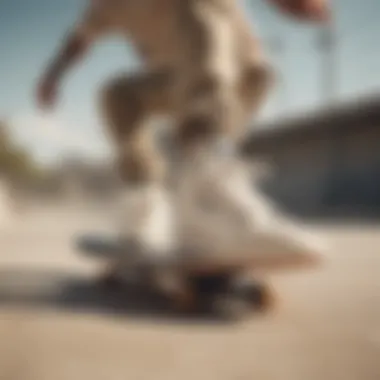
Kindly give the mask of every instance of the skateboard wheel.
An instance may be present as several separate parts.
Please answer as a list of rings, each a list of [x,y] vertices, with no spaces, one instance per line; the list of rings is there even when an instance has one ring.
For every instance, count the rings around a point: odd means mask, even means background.
[[[98,279],[97,283],[102,289],[109,290],[116,290],[120,288],[121,288],[122,284],[121,280],[120,280],[115,272],[108,271],[108,272],[102,274]]]
[[[262,282],[256,281],[252,281],[240,285],[233,291],[237,293],[247,301],[255,311],[264,312],[269,311],[274,305],[274,296],[273,291],[270,286]]]
[[[198,305],[198,301],[195,294],[191,291],[187,291],[187,292],[180,293],[175,295],[172,299],[173,300],[174,308],[177,312],[184,313],[193,313],[197,311],[198,311],[199,306]]]
[[[274,305],[274,296],[273,291],[268,285],[259,283],[254,286],[252,290],[252,301],[256,310],[263,312],[264,312],[268,311],[272,309]]]
[[[273,293],[271,289],[267,284],[254,280],[248,281],[231,281],[229,287],[223,292],[216,295],[214,304],[217,312],[230,320],[238,320],[244,318],[254,312],[266,312],[272,309],[274,301]]]

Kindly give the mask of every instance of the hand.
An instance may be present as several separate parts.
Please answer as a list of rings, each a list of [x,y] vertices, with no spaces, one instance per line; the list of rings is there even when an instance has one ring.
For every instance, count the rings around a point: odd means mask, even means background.
[[[40,83],[37,90],[37,102],[40,108],[44,109],[44,110],[48,109],[52,109],[55,105],[57,98],[57,85],[56,81],[50,78],[46,77],[40,82]]]
[[[331,15],[330,8],[328,0],[270,0],[270,2],[274,3],[281,11],[287,14],[300,20],[308,21],[312,22],[325,23],[330,21]]]
[[[302,19],[302,15],[306,20],[322,23],[326,23],[330,21],[331,17],[331,10],[330,5],[328,0],[304,0],[304,4],[303,11],[300,16]]]

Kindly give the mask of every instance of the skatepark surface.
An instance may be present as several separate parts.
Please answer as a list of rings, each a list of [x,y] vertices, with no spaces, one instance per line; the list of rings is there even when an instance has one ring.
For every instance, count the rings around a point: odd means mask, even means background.
[[[204,380],[376,380],[380,379],[380,226],[324,226],[312,227],[328,239],[333,249],[324,268],[315,271],[273,276],[269,279],[276,291],[277,303],[273,311],[266,315],[257,315],[237,324],[225,324],[210,320],[186,318],[168,314],[151,300],[143,299],[131,291],[124,294],[107,294],[94,283],[99,265],[75,253],[75,239],[82,234],[110,228],[109,220],[100,211],[73,207],[29,210],[0,231],[0,380],[111,380],[115,379],[148,380]]]

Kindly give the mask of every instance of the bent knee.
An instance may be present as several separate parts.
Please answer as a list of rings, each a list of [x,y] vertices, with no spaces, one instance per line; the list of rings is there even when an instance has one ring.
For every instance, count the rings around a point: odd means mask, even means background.
[[[192,81],[186,89],[184,107],[182,110],[182,120],[179,126],[178,135],[180,146],[189,146],[198,145],[217,138],[222,135],[228,135],[232,133],[234,129],[239,128],[236,124],[238,119],[237,116],[240,111],[239,100],[236,93],[236,89],[231,85],[230,81],[217,73],[211,73],[207,72],[199,75]]]
[[[243,98],[246,103],[252,105],[253,107],[260,104],[265,100],[268,95],[270,91],[274,86],[276,81],[276,75],[274,70],[272,66],[264,63],[265,64],[254,64],[247,68],[244,72],[242,77],[241,88],[241,93]]]
[[[138,122],[141,117],[142,112],[141,105],[136,93],[125,78],[117,78],[105,84],[100,91],[99,101],[100,105],[100,112],[112,134],[117,139],[122,138],[132,130],[138,127]]]
[[[101,88],[100,93],[99,99],[102,110],[108,114],[111,114],[115,112],[120,109],[127,108],[129,109],[136,108],[139,102],[134,90],[129,82],[128,78],[122,77],[118,77],[113,79],[108,82]]]

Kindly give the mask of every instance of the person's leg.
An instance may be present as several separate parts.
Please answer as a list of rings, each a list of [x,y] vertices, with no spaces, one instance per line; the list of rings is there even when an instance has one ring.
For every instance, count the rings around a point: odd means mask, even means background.
[[[145,254],[158,256],[165,255],[172,247],[173,241],[172,214],[171,205],[165,185],[165,162],[156,148],[152,130],[148,129],[147,122],[150,118],[162,114],[170,114],[172,109],[171,87],[173,78],[171,72],[162,71],[132,76],[124,76],[114,79],[104,87],[101,96],[101,102],[104,117],[116,149],[118,170],[125,185],[123,192],[122,204],[119,210],[121,216],[120,221],[120,239],[138,252],[138,260]]]
[[[189,244],[196,241],[198,250],[207,247],[207,254],[213,254],[219,261],[221,253],[241,252],[245,254],[260,254],[264,260],[270,256],[274,259],[284,257],[298,263],[303,258],[298,255],[318,253],[324,248],[319,243],[281,216],[253,182],[250,173],[239,156],[236,141],[245,136],[246,126],[265,100],[273,82],[273,74],[271,68],[261,64],[253,64],[241,72],[241,79],[235,88],[228,86],[221,76],[213,83],[205,74],[202,82],[191,81],[193,85],[198,85],[203,98],[203,107],[198,108],[194,107],[183,118],[179,126],[179,144],[184,155],[179,177],[181,200],[186,231],[197,231],[194,235],[187,233]],[[201,203],[208,205],[202,210]]]
[[[250,172],[244,163],[236,145],[235,150],[230,156],[225,159],[225,174],[218,182],[216,179],[216,187],[226,205],[232,206],[230,210],[235,212],[236,216],[242,221],[249,224],[250,219],[256,226],[259,218],[263,223],[270,215],[269,209],[259,196],[255,197],[253,193],[252,178]],[[263,60],[258,61],[254,61],[249,65],[243,67],[240,74],[237,86],[236,96],[238,105],[238,111],[235,116],[235,121],[236,138],[240,143],[246,136],[249,129],[249,124],[255,122],[255,118],[267,99],[274,83],[274,73],[270,65]]]
[[[239,136],[243,127],[243,116],[245,112],[245,105],[242,101],[239,85],[242,70],[237,53],[236,31],[231,18],[231,6],[226,4],[219,6],[211,2],[201,3],[191,6],[185,3],[186,17],[184,28],[189,27],[188,36],[195,36],[188,42],[193,54],[186,59],[189,63],[183,69],[179,84],[178,97],[180,104],[176,127],[177,147],[179,152],[177,164],[177,196],[185,231],[189,231],[193,221],[204,222],[204,239],[217,241],[217,236],[213,233],[220,221],[220,217],[207,211],[209,204],[214,203],[223,191],[223,182],[227,182],[231,164],[235,159]],[[202,215],[197,216],[199,209],[199,193],[207,193],[209,199]],[[232,205],[232,207],[241,211],[241,206]],[[189,240],[197,241],[188,234]],[[224,201],[223,207],[229,202]]]

